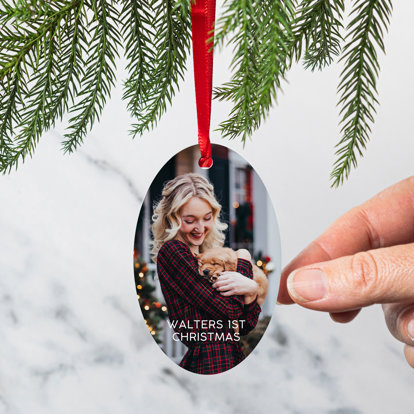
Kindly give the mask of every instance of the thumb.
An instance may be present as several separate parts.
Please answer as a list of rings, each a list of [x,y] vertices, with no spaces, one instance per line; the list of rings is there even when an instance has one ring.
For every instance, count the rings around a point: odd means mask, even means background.
[[[305,307],[320,311],[338,312],[358,309],[376,303],[384,303],[414,301],[414,243],[401,245],[367,251],[325,262],[313,264],[297,269],[288,276],[287,285],[289,294],[295,302]]]

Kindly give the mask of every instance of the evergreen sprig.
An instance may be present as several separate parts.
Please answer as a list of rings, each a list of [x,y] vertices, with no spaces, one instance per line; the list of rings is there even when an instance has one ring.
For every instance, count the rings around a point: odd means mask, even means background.
[[[343,39],[341,33],[343,26],[342,21],[344,9],[344,0],[306,0],[299,2],[298,7],[296,12],[297,16],[294,23],[294,33],[295,37],[294,46],[294,50],[296,57],[300,57],[305,50],[304,63],[305,68],[311,68],[311,70],[320,69],[332,63],[335,57],[339,55],[341,51],[341,44]]]
[[[142,96],[144,96],[151,87],[150,82],[151,77],[154,70],[155,52],[154,42],[155,32],[152,26],[154,18],[153,1],[149,0],[136,1],[134,0],[126,0],[121,13],[122,29],[122,33],[125,44],[125,50],[126,58],[128,62],[127,66],[128,76],[124,84],[124,92],[123,97],[127,102],[127,108],[135,119],[139,118],[143,107]]]
[[[121,46],[121,35],[119,31],[119,13],[112,3],[102,0],[91,0],[89,6],[93,13],[93,17],[89,24],[89,30],[92,34],[88,44],[89,55],[86,61],[86,70],[82,71],[83,76],[80,80],[81,91],[77,95],[78,102],[70,111],[71,114],[76,114],[68,121],[71,125],[68,133],[65,134],[64,148],[65,152],[72,152],[83,140],[83,139],[101,113],[108,97],[110,97],[111,88],[115,85],[116,58],[119,57],[117,48]]]
[[[0,124],[0,170],[4,172],[8,170],[12,167],[13,146],[13,142],[11,138],[15,126],[21,122],[21,117],[17,108],[23,107],[23,103],[21,97],[20,67],[18,65],[15,70],[15,75],[1,79],[1,87],[3,92],[0,96],[0,116],[2,121]]]
[[[17,165],[21,157],[22,161],[26,156],[32,154],[39,139],[43,132],[53,126],[57,117],[62,117],[64,101],[67,91],[61,89],[62,69],[60,65],[61,59],[64,52],[65,36],[70,35],[74,28],[70,19],[71,14],[79,12],[82,5],[82,0],[66,4],[57,2],[49,4],[40,1],[38,10],[29,12],[25,9],[16,14],[28,29],[25,34],[24,43],[21,54],[15,56],[14,63],[16,67],[24,66],[24,76],[16,76],[15,81],[24,85],[23,94],[26,98],[21,103],[19,114],[19,121],[16,125],[18,132],[14,141],[13,151],[8,154],[9,169],[12,165]]]
[[[234,56],[231,63],[231,68],[234,72],[231,81],[214,90],[214,98],[221,100],[227,100],[232,102],[234,106],[230,114],[230,118],[221,124],[219,129],[223,135],[232,138],[241,135],[243,140],[253,132],[258,126],[252,112],[257,102],[258,74],[259,49],[258,44],[255,40],[255,36],[258,31],[257,10],[257,0],[238,0],[234,1],[226,1],[225,5],[227,6],[223,15],[217,22],[215,30],[216,44],[221,45],[228,36],[232,35],[228,43],[234,46]]]
[[[344,69],[341,74],[338,91],[341,95],[338,103],[341,107],[341,130],[343,137],[337,145],[337,157],[331,177],[333,181],[333,186],[339,186],[349,175],[351,166],[357,167],[357,154],[362,156],[371,132],[371,126],[374,121],[374,114],[378,103],[377,96],[377,79],[380,67],[376,50],[377,46],[385,53],[383,38],[384,31],[388,29],[392,8],[391,0],[356,0],[351,15],[352,19],[348,26],[348,33],[343,55],[341,59],[344,63]]]
[[[158,121],[166,110],[167,104],[171,104],[180,80],[184,79],[187,57],[190,51],[191,39],[191,5],[190,0],[155,0],[148,4],[152,10],[152,18],[146,13],[144,8],[141,9],[141,21],[145,27],[154,27],[153,42],[154,52],[141,48],[142,67],[141,72],[130,77],[125,86],[125,97],[136,97],[129,102],[129,109],[135,116],[138,122],[134,124],[131,132],[133,136],[140,135],[156,126]],[[127,45],[127,51],[132,58],[134,54],[131,47]],[[140,88],[140,94],[133,91],[136,86]],[[137,63],[130,60],[130,66]],[[148,32],[150,37],[152,32]]]
[[[3,29],[0,35],[0,57],[1,61],[0,78],[1,83],[0,112],[2,123],[0,130],[1,172],[9,171],[28,155],[32,155],[38,141],[42,134],[54,125],[68,110],[76,115],[70,119],[70,127],[63,146],[66,151],[73,151],[83,138],[101,112],[106,98],[110,93],[110,87],[114,84],[116,47],[120,45],[118,31],[113,23],[118,13],[115,7],[103,0],[42,1],[16,1],[11,4],[1,0],[0,23]]]
[[[225,137],[233,138],[241,136],[243,142],[260,126],[261,122],[267,115],[282,81],[289,66],[288,62],[290,46],[292,37],[293,4],[290,0],[274,1],[246,0],[226,1],[227,7],[223,15],[218,21],[216,27],[216,44],[221,45],[226,38],[230,36],[229,43],[234,45],[234,56],[232,60],[231,67],[234,72],[231,81],[226,83],[221,87],[215,89],[214,95],[216,99],[232,101],[233,105],[229,119],[220,124],[219,129]]]

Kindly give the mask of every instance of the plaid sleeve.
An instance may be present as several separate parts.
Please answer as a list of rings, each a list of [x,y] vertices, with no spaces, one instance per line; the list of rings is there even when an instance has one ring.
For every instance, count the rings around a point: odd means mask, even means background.
[[[257,324],[261,310],[260,306],[258,304],[256,299],[252,302],[244,306],[243,313],[239,320],[239,329],[240,335],[245,335],[253,329]],[[243,320],[245,322],[240,322]]]
[[[256,325],[258,321],[259,316],[261,312],[261,308],[257,303],[257,298],[252,302],[244,306],[243,313],[239,319],[239,323],[240,335],[245,335],[253,329]],[[239,258],[236,271],[249,278],[253,280],[253,272],[252,263],[247,260]]]
[[[239,295],[223,296],[217,291],[206,281],[199,275],[196,262],[188,246],[183,242],[176,240],[172,240],[163,245],[158,254],[157,259],[160,281],[169,285],[177,294],[186,299],[197,307],[201,308],[216,318],[226,317],[230,319],[239,319],[243,313],[244,306],[244,297]]]
[[[236,272],[240,273],[244,276],[248,277],[248,278],[252,279],[253,277],[252,263],[248,260],[243,259],[239,258],[237,263],[237,267]]]

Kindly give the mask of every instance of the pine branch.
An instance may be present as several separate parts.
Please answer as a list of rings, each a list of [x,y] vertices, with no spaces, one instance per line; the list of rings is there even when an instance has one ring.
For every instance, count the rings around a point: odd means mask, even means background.
[[[42,59],[34,74],[34,86],[30,92],[30,98],[21,110],[21,120],[18,126],[21,130],[15,140],[11,162],[14,166],[21,157],[23,162],[26,155],[32,156],[35,147],[44,129],[48,128],[45,113],[49,107],[52,90],[52,74],[55,69],[54,55],[56,46],[55,40],[52,35],[43,47],[45,59]]]
[[[23,160],[27,154],[31,156],[37,143],[43,132],[54,126],[57,119],[62,119],[64,112],[68,109],[69,103],[73,103],[74,99],[73,93],[77,91],[76,79],[79,83],[79,74],[83,72],[82,65],[81,48],[79,38],[82,37],[84,45],[86,42],[85,36],[79,33],[80,15],[83,5],[82,0],[73,11],[74,15],[70,15],[59,33],[59,42],[62,47],[58,50],[57,37],[53,33],[44,46],[41,62],[36,68],[31,80],[30,97],[22,110],[22,118],[19,125],[20,131],[15,140],[14,154],[12,163],[16,163],[20,156]]]
[[[259,39],[264,39],[259,44],[260,68],[259,67],[261,83],[258,92],[258,101],[256,106],[256,110],[259,115],[258,119],[265,119],[273,103],[277,97],[277,90],[281,89],[281,81],[285,80],[285,76],[290,67],[291,44],[293,35],[292,27],[292,23],[294,16],[293,1],[285,0],[279,3],[271,0],[264,4],[265,12],[263,15],[262,32],[259,32]]]
[[[294,51],[297,61],[300,57],[304,48],[305,52],[304,63],[305,68],[311,68],[312,71],[316,69],[320,70],[333,62],[335,56],[340,56],[342,37],[340,32],[343,27],[342,22],[342,17],[344,10],[344,0],[304,0],[299,3],[294,26],[295,39],[294,44]]]
[[[61,49],[58,55],[58,61],[59,63],[57,73],[54,80],[55,87],[47,116],[47,128],[54,127],[57,119],[62,120],[64,112],[68,111],[70,105],[74,103],[78,88],[81,83],[81,77],[84,76],[84,67],[86,63],[83,58],[83,54],[86,54],[87,40],[85,35],[86,29],[84,25],[84,19],[81,15],[83,7],[83,1],[81,1],[77,9],[75,9],[73,14],[68,17],[67,23],[63,30],[62,36]]]
[[[254,35],[258,32],[259,23],[256,19],[257,5],[257,0],[238,0],[230,2],[226,1],[227,8],[222,16],[217,22],[215,30],[216,44],[221,45],[226,37],[233,34],[228,43],[234,45],[234,55],[231,64],[231,68],[234,72],[231,80],[214,90],[214,99],[231,101],[234,105],[228,120],[221,123],[218,129],[223,135],[231,139],[241,135],[243,142],[257,126],[255,118],[250,111],[257,102],[257,91],[260,81],[257,77],[258,71],[259,49]]]
[[[2,27],[0,34],[0,84],[1,88],[0,101],[0,171],[10,170],[9,164],[9,160],[13,150],[13,142],[11,138],[13,134],[15,125],[19,123],[21,118],[17,108],[22,105],[20,88],[21,84],[20,80],[21,76],[20,65],[18,65],[14,68],[14,72],[11,71],[2,73],[4,67],[9,61],[8,51],[15,51],[14,42],[23,42],[24,36],[17,27],[17,33],[12,32],[10,28],[11,23],[15,18],[15,12],[12,4],[4,0],[0,0],[0,27]]]
[[[171,103],[183,77],[191,42],[191,0],[125,0],[119,13],[116,0],[0,0],[0,130],[0,170],[5,173],[33,152],[41,136],[68,112],[72,115],[64,146],[65,151],[70,152],[77,148],[100,115],[115,83],[115,62],[121,37],[125,40],[128,76],[125,82],[123,98],[128,101],[128,110],[137,121],[131,132],[134,136],[153,128]],[[226,39],[234,48],[231,80],[215,90],[215,98],[229,100],[233,106],[228,120],[221,123],[219,127],[225,137],[234,138],[240,136],[244,142],[266,117],[294,60],[304,55],[305,68],[320,69],[331,63],[341,50],[342,16],[344,12],[344,0],[226,0],[224,15],[217,21],[215,33],[216,45],[221,45]],[[355,0],[342,57],[344,67],[338,87],[342,138],[337,147],[337,159],[331,176],[334,186],[340,185],[357,163],[357,155],[362,155],[371,132],[377,101],[376,85],[379,69],[377,49],[384,51],[383,34],[388,26],[392,8],[392,0]]]
[[[20,67],[18,66],[15,71],[14,75],[7,75],[5,79],[1,80],[1,89],[3,92],[0,97],[0,118],[4,121],[0,123],[0,171],[5,172],[10,170],[12,166],[13,143],[10,137],[13,135],[14,125],[20,123],[21,117],[17,109],[23,105],[21,98],[21,90]]]
[[[56,109],[67,96],[59,94],[57,74],[60,70],[60,62],[58,50],[62,42],[62,34],[65,30],[65,23],[70,22],[69,16],[82,8],[82,1],[78,0],[70,2],[57,2],[49,3],[39,2],[39,8],[35,9],[36,4],[26,5],[21,1],[13,5],[5,5],[3,1],[0,16],[4,29],[0,35],[1,54],[0,78],[7,81],[2,82],[0,118],[4,121],[0,130],[1,171],[5,172],[18,164],[20,159],[24,160],[27,155],[32,155],[35,147],[42,133],[49,128],[55,121],[56,114],[62,115],[62,110]],[[6,84],[15,86],[10,89]],[[13,134],[16,138],[12,141]]]
[[[293,3],[289,0],[276,1],[239,0],[228,2],[223,16],[218,20],[216,28],[216,45],[222,44],[225,38],[234,33],[228,43],[235,45],[234,55],[231,66],[233,73],[231,81],[226,83],[221,87],[215,89],[214,98],[221,100],[230,100],[234,105],[229,119],[220,124],[219,129],[225,137],[233,138],[241,136],[243,142],[259,127],[261,122],[267,115],[273,100],[276,100],[276,92],[287,70],[290,53],[289,48],[292,36],[291,23],[293,19]]]
[[[0,71],[0,79],[3,79],[7,74],[12,73],[15,68],[22,63],[30,66],[32,70],[36,70],[37,65],[42,56],[42,44],[46,41],[47,37],[53,36],[59,27],[61,21],[78,6],[81,0],[75,0],[71,2],[64,2],[58,1],[51,3],[46,12],[40,13],[33,21],[29,19],[28,14],[19,14],[19,8],[15,14],[14,9],[9,7],[0,14],[4,17],[1,22],[5,27],[5,36],[1,35],[0,39],[2,64]],[[10,30],[10,21],[15,33]],[[25,27],[21,27],[21,23],[25,23]],[[29,73],[25,66],[25,74]],[[8,52],[12,52],[11,57]],[[22,20],[18,20],[22,16]],[[16,50],[18,52],[13,54]]]
[[[133,124],[132,136],[140,135],[154,127],[166,110],[167,104],[171,104],[175,92],[179,87],[179,83],[184,77],[187,56],[190,50],[191,40],[191,12],[190,1],[181,0],[177,2],[173,0],[154,0],[152,5],[153,13],[153,19],[151,24],[154,28],[155,33],[154,44],[156,52],[150,76],[143,82],[141,96],[130,104],[135,111],[139,123]],[[147,67],[142,69],[147,73]]]
[[[127,0],[124,4],[121,14],[122,26],[122,33],[125,43],[125,51],[128,62],[127,68],[128,72],[128,77],[124,84],[124,90],[123,99],[128,101],[127,108],[133,117],[138,118],[143,110],[143,105],[142,98],[148,91],[151,87],[150,81],[154,68],[154,63],[156,55],[154,41],[155,34],[152,27],[154,12],[152,5],[153,1],[149,0],[143,0],[139,2],[132,0]]]
[[[84,76],[80,81],[81,90],[76,97],[80,99],[76,105],[70,109],[70,113],[75,114],[69,121],[71,125],[68,132],[65,135],[65,140],[63,146],[65,152],[73,152],[82,142],[87,133],[92,127],[97,118],[98,121],[107,99],[110,95],[111,89],[115,84],[115,68],[116,70],[115,58],[119,57],[117,49],[121,44],[121,36],[118,29],[119,25],[119,13],[113,5],[103,0],[92,0],[87,4],[93,13],[94,18],[90,25],[90,29],[92,33],[88,48],[89,46],[90,53],[86,62],[86,67]]]
[[[343,183],[344,178],[348,178],[351,167],[357,167],[357,155],[362,156],[371,132],[371,126],[374,122],[375,107],[378,103],[376,84],[380,68],[376,48],[378,47],[385,53],[383,38],[384,30],[388,29],[389,20],[392,12],[392,5],[391,0],[356,0],[351,15],[352,19],[348,26],[349,32],[346,39],[347,43],[344,48],[344,54],[341,58],[345,65],[338,88],[338,92],[341,96],[338,104],[341,108],[340,114],[343,115],[341,121],[343,137],[337,145],[337,156],[331,176],[333,188]]]

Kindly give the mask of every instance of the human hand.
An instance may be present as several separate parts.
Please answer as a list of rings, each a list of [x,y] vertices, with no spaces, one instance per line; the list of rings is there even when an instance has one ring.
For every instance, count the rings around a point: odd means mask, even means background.
[[[257,283],[253,280],[237,272],[229,271],[225,271],[220,275],[216,281],[212,286],[219,291],[221,295],[225,296],[236,295],[244,295],[252,298],[252,302],[256,296],[258,291],[258,287]]]
[[[388,329],[397,339],[405,344],[404,352],[408,363],[414,368],[414,175],[388,188],[360,206],[354,208],[340,218],[296,257],[282,272],[278,299],[279,303],[287,304],[295,302],[306,308],[329,312],[335,322],[348,322],[355,318],[361,308],[377,303],[382,305]]]

